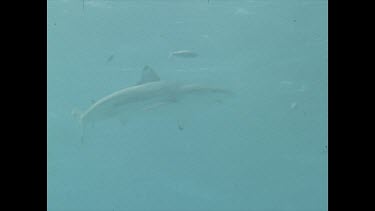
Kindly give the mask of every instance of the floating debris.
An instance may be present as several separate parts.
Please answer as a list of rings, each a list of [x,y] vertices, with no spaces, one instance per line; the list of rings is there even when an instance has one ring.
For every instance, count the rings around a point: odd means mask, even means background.
[[[291,110],[292,109],[295,109],[297,105],[297,102],[292,102],[290,105]]]
[[[198,54],[189,50],[181,50],[179,51],[175,51],[171,53],[170,52],[169,58],[173,57],[184,58],[194,58],[198,56]]]

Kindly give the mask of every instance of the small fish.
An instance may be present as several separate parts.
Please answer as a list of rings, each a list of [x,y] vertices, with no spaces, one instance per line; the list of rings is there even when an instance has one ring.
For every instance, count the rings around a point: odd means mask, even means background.
[[[175,51],[171,53],[170,52],[169,58],[173,57],[184,58],[194,58],[198,56],[198,54],[194,52],[187,50],[182,50],[178,51]]]
[[[112,56],[109,56],[106,62],[107,64],[113,60],[114,59],[114,55],[110,55]]]
[[[184,125],[182,121],[180,120],[177,121],[178,127],[178,128],[180,131],[184,130]]]
[[[183,125],[179,123],[178,126],[178,128],[181,132],[184,128]]]

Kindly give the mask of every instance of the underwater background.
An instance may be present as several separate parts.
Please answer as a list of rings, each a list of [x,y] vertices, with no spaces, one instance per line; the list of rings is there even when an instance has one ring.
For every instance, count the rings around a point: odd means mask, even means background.
[[[327,1],[321,0],[208,0],[47,0],[48,91],[47,132],[48,156],[47,205],[49,211],[155,211],[178,211],[203,210],[216,211],[327,211],[328,201],[328,134],[327,130],[328,112],[328,23]],[[139,111],[132,113],[133,117],[124,125],[115,120],[101,122],[87,128],[83,143],[79,121],[71,114],[75,109],[86,110],[96,101],[114,92],[134,85],[140,80],[142,69],[147,65],[153,68],[163,81],[178,80],[229,89],[236,95],[213,103],[180,104],[174,108],[148,115]],[[186,50],[196,53],[196,57],[189,58],[174,56],[171,52]]]

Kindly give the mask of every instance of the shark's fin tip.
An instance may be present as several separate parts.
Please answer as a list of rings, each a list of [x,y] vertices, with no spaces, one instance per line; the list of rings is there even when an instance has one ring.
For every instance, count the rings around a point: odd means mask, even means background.
[[[138,85],[144,84],[146,83],[160,81],[160,77],[158,75],[149,65],[145,65],[145,66],[142,71],[141,79],[140,80],[137,84]]]

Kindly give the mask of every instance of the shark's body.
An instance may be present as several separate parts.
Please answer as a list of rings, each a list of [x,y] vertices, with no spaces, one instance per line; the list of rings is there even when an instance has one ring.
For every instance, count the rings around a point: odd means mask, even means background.
[[[79,122],[84,126],[91,122],[93,122],[113,118],[117,118],[122,122],[131,113],[138,111],[145,111],[162,106],[166,104],[175,103],[189,96],[212,94],[231,94],[231,92],[223,89],[207,87],[194,84],[186,84],[175,82],[160,81],[158,76],[150,67],[146,66],[143,71],[141,80],[135,85],[115,92],[103,98],[96,102],[83,113],[78,114]]]

